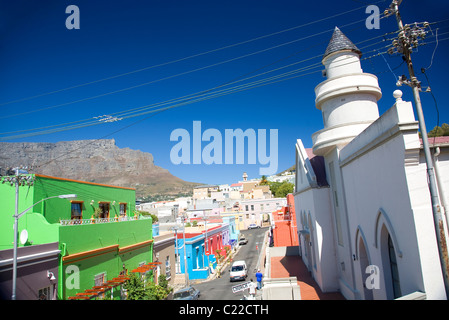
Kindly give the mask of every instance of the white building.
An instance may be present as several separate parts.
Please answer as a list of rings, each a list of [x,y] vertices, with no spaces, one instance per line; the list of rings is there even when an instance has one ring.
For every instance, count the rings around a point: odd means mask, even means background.
[[[255,224],[258,226],[266,226],[271,224],[272,218],[272,213],[277,210],[278,210],[287,205],[287,198],[272,198],[266,199],[262,198],[260,199],[245,199],[240,201],[240,210],[243,214],[243,218],[245,227],[246,228],[251,224]]]
[[[323,292],[339,291],[348,299],[394,299],[417,292],[423,293],[429,299],[446,299],[446,295],[435,232],[425,164],[412,104],[401,100],[402,93],[398,90],[394,95],[396,101],[390,109],[379,117],[377,102],[382,96],[375,75],[363,73],[360,63],[361,52],[337,27],[322,60],[328,78],[316,87],[316,107],[322,112],[324,128],[312,135],[313,150],[304,149],[301,139],[297,141],[296,152],[295,206],[300,240],[300,254]],[[447,203],[449,199],[443,192],[449,188],[449,139],[441,139],[439,144],[438,173],[441,178],[438,189]]]

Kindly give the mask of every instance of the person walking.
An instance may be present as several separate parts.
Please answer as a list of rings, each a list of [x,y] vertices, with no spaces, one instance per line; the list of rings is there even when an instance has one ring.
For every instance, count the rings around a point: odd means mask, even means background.
[[[249,283],[248,288],[251,300],[255,300],[256,290],[256,286],[253,281],[253,279],[250,280],[250,285]]]
[[[261,290],[262,286],[262,281],[263,275],[260,270],[261,269],[258,269],[256,275],[257,285],[257,289],[260,290]]]

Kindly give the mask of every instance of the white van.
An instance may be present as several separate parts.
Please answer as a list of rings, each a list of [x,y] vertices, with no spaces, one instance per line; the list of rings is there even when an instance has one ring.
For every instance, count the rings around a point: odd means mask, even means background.
[[[243,280],[245,280],[247,277],[247,267],[245,261],[239,260],[241,261],[235,261],[232,265],[230,269],[230,281]]]

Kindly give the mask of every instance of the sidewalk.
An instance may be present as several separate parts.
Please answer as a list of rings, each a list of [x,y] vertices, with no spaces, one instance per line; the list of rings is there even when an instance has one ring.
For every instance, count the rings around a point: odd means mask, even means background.
[[[300,256],[285,256],[283,257],[273,257],[270,259],[271,263],[271,278],[282,278],[296,276],[298,281],[297,281],[300,288],[301,300],[346,300],[340,292],[327,293],[323,293],[307,269]]]

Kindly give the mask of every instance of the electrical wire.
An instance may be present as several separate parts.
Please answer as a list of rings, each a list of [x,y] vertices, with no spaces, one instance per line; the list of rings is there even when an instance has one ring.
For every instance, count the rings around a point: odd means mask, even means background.
[[[170,100],[160,103],[158,103],[121,112],[119,113],[112,113],[111,115],[122,117],[126,116],[129,117],[134,117],[142,114],[129,115],[131,112],[144,111],[149,108],[154,108],[162,106],[170,103],[177,102],[182,102],[184,98],[194,99],[197,95],[199,96],[203,95],[208,92],[218,88],[223,87],[230,84],[239,82],[263,75],[272,72],[297,64],[310,60],[317,57],[319,57],[322,55],[317,55],[317,56],[299,61],[291,64],[258,74],[257,75],[241,79],[234,80],[222,85],[201,92],[175,99]],[[87,120],[91,122],[89,122],[79,125],[70,126],[62,129],[54,129],[54,131],[50,131],[42,132],[41,134],[57,132],[63,130],[67,130],[82,127],[98,124],[100,124],[98,120],[93,120],[89,119],[77,121],[69,123],[64,124],[38,128],[33,129],[21,130],[13,132],[1,133],[4,134],[18,133],[20,132],[40,130],[47,128],[61,126],[70,124],[79,123]],[[297,69],[292,72],[304,71],[311,67],[317,67],[321,66],[321,62],[316,63],[299,69]],[[228,95],[232,90],[241,89],[242,86],[238,86],[227,90]],[[247,86],[257,84],[257,82],[253,82],[244,86]],[[378,42],[366,46],[361,49],[380,43]],[[287,75],[290,73],[286,73],[275,77],[278,77]],[[269,78],[263,81],[273,80],[277,78]],[[19,137],[25,137],[30,135],[23,135]],[[193,100],[196,101],[200,101],[205,99],[203,98],[200,100]],[[220,92],[214,92],[215,95]],[[151,112],[158,111],[156,110]]]
[[[287,32],[308,26],[343,15],[359,10],[366,6],[362,6],[357,8],[333,15],[297,26],[289,28],[258,37],[215,49],[192,55],[178,59],[163,63],[142,68],[127,72],[104,78],[80,84],[53,91],[19,99],[7,102],[0,103],[0,106],[30,100],[36,98],[61,92],[85,86],[102,82],[109,80],[144,71],[151,69],[168,65],[187,60],[212,53],[220,51],[242,45]],[[374,4],[386,1],[382,0],[375,3]]]
[[[77,123],[79,123],[91,120],[91,124],[97,124],[98,120],[99,121],[109,122],[104,119],[97,120],[92,120],[92,118],[88,119],[70,122],[58,125],[49,126],[31,129],[27,129],[10,132],[6,132],[0,133],[2,136],[7,134],[48,129],[54,127],[66,125],[75,125],[75,129]],[[246,75],[244,75],[236,79],[212,88],[179,98],[173,99],[162,103],[162,104],[179,101],[178,99],[190,98],[196,95],[205,93],[230,84],[233,83],[238,82],[249,79],[249,78],[238,80],[238,79]],[[292,56],[305,51],[322,43],[321,42],[308,47],[308,48],[298,51],[291,55],[287,57],[278,60],[270,64],[264,66],[246,74],[251,74],[259,70],[267,67]],[[276,71],[280,69],[285,68],[297,64],[302,63],[321,56],[322,55],[317,55],[317,56],[299,61],[270,71],[259,74],[259,76],[267,73]],[[143,108],[154,107],[160,106],[161,102],[156,104],[150,105],[129,110],[129,111],[133,111],[140,110]],[[123,117],[127,113],[119,112],[115,113],[111,113],[107,116]],[[373,38],[364,40],[357,44],[363,43],[369,41],[379,38],[384,38],[385,34],[381,36],[373,37]],[[385,41],[385,40],[378,42],[362,47],[362,49],[372,46]],[[322,65],[318,61],[315,65]],[[96,118],[102,118],[100,117],[93,117]]]
[[[314,64],[263,79],[225,89],[212,92],[204,93],[194,96],[189,97],[189,99],[181,99],[171,104],[167,102],[157,103],[159,104],[145,106],[136,111],[118,114],[123,119],[132,118],[157,112],[157,113],[174,108],[227,95],[256,88],[267,85],[300,77],[321,71],[321,70],[311,71],[314,69],[321,68],[321,63],[319,62]],[[36,132],[0,138],[0,140],[23,138],[38,135],[53,133],[70,130],[96,125],[103,124],[98,121],[89,121],[77,125],[67,126],[62,128],[58,128]],[[270,72],[284,68],[289,66],[286,66],[268,71],[257,75],[234,81],[232,82],[235,83],[247,80]],[[377,49],[375,49],[369,52],[378,52],[376,55],[362,59],[363,60],[368,59],[380,55]],[[163,106],[168,104],[168,106],[163,107]],[[173,100],[169,102],[174,102]]]
[[[112,91],[97,95],[84,98],[69,102],[54,105],[41,108],[35,108],[32,110],[24,112],[8,115],[0,116],[0,120],[1,119],[20,116],[27,114],[48,110],[77,103],[99,98],[114,94],[123,92],[138,88],[166,80],[185,75],[217,66],[252,56],[258,54],[272,50],[317,36],[321,35],[334,30],[335,29],[331,29],[320,32],[304,37],[290,41],[274,46],[243,55],[233,58],[218,62],[213,64],[183,72],[136,85]],[[344,25],[343,24],[342,28],[362,22],[367,19],[361,19]]]

